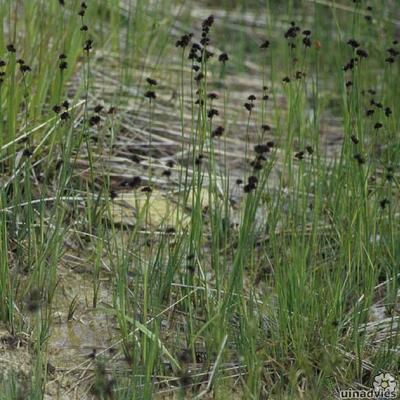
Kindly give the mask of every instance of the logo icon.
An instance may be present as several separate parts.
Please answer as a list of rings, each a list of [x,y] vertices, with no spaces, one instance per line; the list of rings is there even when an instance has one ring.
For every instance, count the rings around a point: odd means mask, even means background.
[[[388,393],[392,393],[396,394],[397,384],[397,383],[395,379],[391,374],[387,373],[381,373],[374,378],[373,386],[375,391],[379,393],[383,392]]]

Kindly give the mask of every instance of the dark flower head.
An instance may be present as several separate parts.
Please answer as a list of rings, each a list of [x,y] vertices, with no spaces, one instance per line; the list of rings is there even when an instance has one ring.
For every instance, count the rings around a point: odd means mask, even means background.
[[[251,112],[254,107],[254,103],[250,103],[246,102],[244,105],[244,107],[245,107],[247,111]]]
[[[383,209],[385,209],[388,204],[390,204],[390,201],[386,198],[385,198],[381,200],[380,203],[380,207]]]
[[[149,77],[146,78],[147,83],[151,86],[155,86],[157,85],[157,81],[156,80]]]
[[[204,77],[204,74],[200,72],[199,74],[194,77],[196,78],[194,78],[196,82],[200,82]]]
[[[66,111],[64,112],[60,115],[60,119],[63,121],[67,120],[67,118],[68,120],[70,116],[68,112]]]
[[[207,37],[203,37],[200,41],[200,43],[204,46],[208,45],[210,43],[210,39]]]
[[[204,158],[203,154],[200,154],[195,160],[195,164],[196,166],[200,166],[202,163],[203,158]]]
[[[261,126],[262,130],[265,131],[270,131],[271,129],[269,125],[265,124]]]
[[[103,106],[101,105],[97,105],[96,107],[95,105],[94,111],[95,113],[99,113],[103,110]]]
[[[273,141],[269,141],[268,140],[267,145],[269,148],[273,148],[275,144],[274,143]]]
[[[216,127],[212,133],[212,137],[218,137],[222,136],[224,132],[224,128],[222,126],[218,126],[217,129]]]
[[[366,161],[364,156],[360,154],[356,154],[355,153],[354,158],[358,163],[360,165],[365,164],[365,160]]]
[[[193,34],[191,33],[187,34],[184,34],[176,43],[176,47],[179,47],[184,48],[188,46],[193,36]]]
[[[303,43],[305,47],[311,47],[312,43],[310,37],[307,36],[303,38]]]
[[[397,57],[400,53],[400,52],[392,47],[388,49],[387,48],[387,53],[388,51],[389,55],[393,57]]]
[[[128,182],[128,186],[133,189],[134,189],[140,186],[142,182],[142,180],[140,176],[133,176]]]
[[[290,78],[286,76],[287,77],[285,77],[281,80],[285,83],[290,83],[291,79],[290,81]]]
[[[367,58],[368,56],[368,54],[366,50],[362,49],[358,49],[356,52],[357,55],[361,58]]]
[[[302,34],[306,36],[310,36],[311,35],[311,31],[309,30],[303,30]]]
[[[57,114],[59,114],[61,111],[61,106],[57,105],[54,105],[53,107],[53,111]]]
[[[286,32],[284,36],[287,39],[292,39],[296,38],[297,35],[300,30],[300,29],[298,26],[297,27],[293,21],[291,24],[291,26]]]
[[[68,63],[65,61],[61,61],[59,64],[59,68],[60,70],[64,70],[68,68]]]
[[[249,193],[256,189],[256,185],[252,184],[246,184],[243,189],[245,193]]]
[[[212,100],[214,100],[218,98],[218,97],[217,93],[212,92],[208,94],[207,97]]]
[[[349,45],[354,48],[355,48],[359,47],[359,43],[354,39],[350,39],[347,43]]]
[[[86,32],[88,31],[88,26],[86,25],[82,25],[80,29],[81,31]]]
[[[91,52],[89,51],[91,50],[93,45],[93,41],[92,39],[88,39],[88,41],[87,39],[84,46],[84,50],[87,52]]]
[[[263,154],[269,152],[270,149],[268,145],[264,144],[259,144],[254,146],[254,151],[258,154]]]
[[[386,107],[384,111],[387,118],[388,117],[392,114],[392,111],[390,107]]]
[[[13,44],[8,44],[6,47],[8,52],[12,53],[16,53],[16,50]]]
[[[374,129],[378,130],[383,127],[383,124],[379,122],[377,122],[376,124],[375,122]]]
[[[99,124],[101,121],[101,119],[99,115],[96,115],[92,116],[89,120],[89,122],[90,126],[94,126]]]
[[[202,27],[203,31],[209,32],[207,31],[210,29],[214,22],[214,17],[215,16],[211,15],[205,19],[202,23]]]
[[[65,100],[62,104],[62,106],[66,109],[68,109],[70,106],[70,104],[68,100]]]
[[[248,96],[248,100],[252,102],[256,100],[256,96],[253,94],[252,94]]]
[[[248,179],[248,183],[251,184],[257,185],[258,181],[258,178],[256,176],[252,175],[253,176],[249,176]]]
[[[5,61],[1,60],[0,61],[0,68],[4,67],[6,65]]]
[[[270,46],[270,42],[267,40],[263,42],[260,46],[261,49],[266,49]]]
[[[218,110],[217,110],[213,108],[211,108],[208,112],[208,118],[211,119],[215,116],[218,116],[219,114]]]
[[[366,116],[370,116],[374,114],[375,110],[373,109],[368,109],[366,112]]]
[[[150,186],[144,186],[141,190],[142,192],[147,193],[152,193],[153,190],[152,189]]]
[[[351,136],[351,140],[354,144],[358,144],[359,143],[359,139],[354,135]]]
[[[306,150],[310,156],[311,155],[314,153],[314,148],[313,150],[312,146],[308,145],[307,147],[306,145]]]
[[[229,59],[229,57],[227,53],[221,53],[218,58],[218,61],[222,62],[224,65]]]
[[[150,100],[151,102],[151,100],[155,100],[156,99],[156,95],[154,91],[150,90],[149,90],[145,92],[144,96]]]
[[[20,67],[20,70],[22,74],[24,74],[31,71],[31,69],[28,65],[24,64],[23,63]]]

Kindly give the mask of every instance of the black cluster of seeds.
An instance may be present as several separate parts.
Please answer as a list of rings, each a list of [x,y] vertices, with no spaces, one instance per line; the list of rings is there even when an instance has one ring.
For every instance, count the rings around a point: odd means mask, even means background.
[[[20,71],[24,76],[26,73],[31,71],[31,69],[29,65],[27,65],[23,59],[18,59],[17,62],[18,66],[19,64]]]
[[[16,53],[16,49],[14,45],[11,43],[7,45],[6,48],[9,53]]]
[[[141,190],[142,192],[150,194],[151,192],[152,194],[153,189],[149,186],[144,186]]]
[[[60,115],[60,119],[63,121],[64,121],[68,120],[70,116],[69,111],[70,103],[66,100],[60,105],[55,105],[53,106],[53,110],[55,113]]]
[[[390,166],[387,167],[386,179],[389,183],[390,182],[392,181],[394,177],[393,172],[394,174],[394,168]]]
[[[263,93],[262,100],[264,101],[268,101],[269,97],[268,93],[267,95],[268,89],[268,87],[267,86],[263,86]]]
[[[212,120],[214,117],[219,115],[219,111],[217,109],[213,108],[209,109],[207,115],[210,120]]]
[[[99,104],[94,109],[95,115],[91,116],[91,117],[89,120],[89,125],[92,126],[99,125],[101,121],[101,117],[100,115],[104,107],[103,106]]]
[[[154,90],[152,88],[156,86],[157,86],[157,81],[154,79],[149,77],[145,79],[148,84],[150,89],[145,92],[144,96],[150,100],[151,103],[151,101],[156,99],[156,94]]]
[[[214,129],[211,136],[214,138],[217,138],[222,136],[224,132],[224,127],[220,126],[218,126],[218,127]]]
[[[354,155],[354,159],[356,160],[359,165],[361,165],[365,164],[366,160],[364,156],[362,154],[358,153]]]
[[[67,58],[67,56],[63,53],[61,54],[60,54],[58,58],[59,60],[59,69],[62,71],[68,68],[68,64],[66,60]]]
[[[4,81],[5,73],[6,72],[1,69],[3,68],[7,65],[6,64],[4,60],[0,60],[0,86]]]
[[[398,58],[398,57],[400,53],[394,46],[397,46],[398,42],[397,40],[396,40],[392,42],[393,46],[387,49],[388,57],[384,60],[388,63],[391,64],[395,62],[396,58]]]
[[[392,109],[388,106],[384,106],[381,102],[377,102],[374,98],[376,94],[376,90],[369,89],[367,92],[371,97],[369,101],[369,107],[366,109],[365,114],[368,118],[375,114],[375,109],[379,110],[383,110],[384,115],[388,118],[392,115]],[[377,130],[381,129],[384,125],[379,121],[374,124],[374,129]],[[361,93],[365,94],[365,90]]]
[[[248,96],[248,102],[244,103],[244,106],[249,113],[251,113],[255,105],[254,102],[256,100],[256,96],[253,94],[252,94]]]
[[[267,153],[269,153],[274,146],[274,142],[273,141],[269,141],[265,144],[258,144],[254,146],[254,150],[256,154],[256,158],[249,163],[253,167],[254,171],[258,171],[262,169],[264,163],[267,159]]]
[[[214,17],[215,16],[211,15],[205,19],[202,23],[202,38],[200,41],[200,42],[203,46],[207,46],[210,42],[209,33],[210,29],[212,26],[214,22]]]
[[[180,39],[176,41],[176,47],[180,47],[184,49],[185,48],[189,45],[193,36],[193,33],[187,33],[189,34],[184,34]]]
[[[380,206],[382,210],[386,208],[386,206],[390,204],[390,201],[386,198],[382,199],[380,202]]]
[[[346,72],[347,71],[353,70],[357,64],[361,59],[369,57],[368,56],[368,52],[360,47],[360,43],[357,40],[353,39],[349,39],[347,42],[348,45],[353,48],[353,50],[358,57],[351,57],[349,61],[343,66],[343,70]]]
[[[203,162],[204,156],[203,154],[199,154],[195,160],[195,164],[198,168],[199,167],[201,166]]]
[[[298,34],[301,30],[299,26],[298,27],[294,21],[293,20],[290,24],[290,26],[286,32],[285,31],[284,37],[290,41],[289,44],[289,45],[291,48],[295,48],[296,47],[292,41],[296,38]]]
[[[303,33],[303,40],[302,40],[305,47],[311,47],[312,42],[311,39],[311,31],[309,30],[303,30],[302,35]]]
[[[359,140],[357,136],[353,135],[352,134],[350,138],[353,144],[356,145],[359,143]]]
[[[371,22],[372,22],[372,16],[371,14],[372,10],[373,10],[371,6],[367,6],[366,8],[366,12],[367,12],[364,17],[366,21]]]
[[[137,189],[140,185],[141,187],[142,180],[140,176],[135,176],[127,180],[122,181],[120,185],[120,186],[133,189]]]
[[[299,151],[295,153],[294,157],[298,160],[300,161],[303,160],[305,155],[307,154],[311,156],[313,155],[314,151],[313,147],[309,145],[307,146],[306,146],[305,150]]]
[[[82,17],[82,19],[85,15],[87,7],[87,4],[85,2],[81,2],[80,9],[78,13],[78,15]]]
[[[91,39],[87,39],[85,42],[84,46],[83,48],[86,53],[89,54],[90,50],[91,51],[93,47],[93,40]]]
[[[227,53],[224,52],[219,55],[218,60],[219,61],[223,64],[225,64],[229,59],[229,57]]]
[[[243,189],[245,193],[249,193],[253,191],[257,188],[258,180],[259,179],[255,176],[253,175],[248,177],[248,182],[244,187]]]

